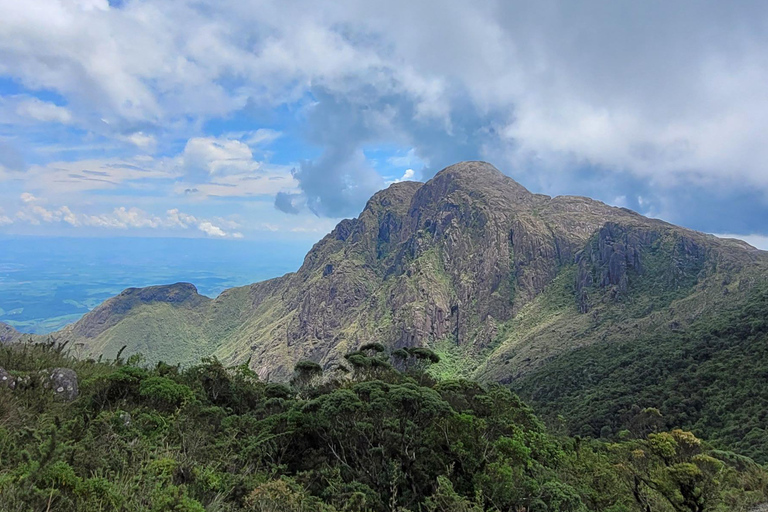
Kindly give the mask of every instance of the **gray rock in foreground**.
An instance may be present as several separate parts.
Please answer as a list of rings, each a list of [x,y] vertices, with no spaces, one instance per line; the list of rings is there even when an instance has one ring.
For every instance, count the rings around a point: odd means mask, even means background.
[[[52,389],[56,397],[61,400],[68,401],[74,400],[79,395],[77,375],[73,370],[65,368],[55,368],[47,372],[43,384],[44,388],[48,388]]]

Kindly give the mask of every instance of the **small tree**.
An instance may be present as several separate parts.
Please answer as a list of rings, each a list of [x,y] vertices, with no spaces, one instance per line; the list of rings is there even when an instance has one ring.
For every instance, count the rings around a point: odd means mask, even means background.
[[[309,360],[302,360],[295,365],[293,375],[291,379],[291,386],[298,390],[302,391],[317,385],[322,378],[323,370],[321,366],[317,363]]]
[[[377,379],[385,376],[393,370],[392,366],[388,361],[385,355],[383,347],[380,344],[369,344],[362,347],[360,351],[352,352],[344,356],[346,360],[352,368],[354,379],[359,380]],[[371,346],[382,347],[382,350],[377,350]],[[369,356],[366,352],[373,353]]]
[[[701,512],[706,509],[709,502],[717,498],[725,464],[701,452],[701,441],[691,433],[679,430],[650,434],[646,440],[627,442],[622,445],[627,451],[627,463],[621,466],[625,471],[631,482],[631,488],[636,501],[644,511],[653,510],[650,504],[654,494],[661,497],[678,512]]]
[[[391,354],[397,369],[404,372],[412,374],[423,374],[431,364],[439,363],[440,357],[433,351],[427,348],[421,347],[409,347],[396,350]]]

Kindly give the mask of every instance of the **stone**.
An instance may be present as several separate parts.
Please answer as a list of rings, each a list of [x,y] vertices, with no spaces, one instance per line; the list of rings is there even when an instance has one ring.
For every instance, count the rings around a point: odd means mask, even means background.
[[[57,399],[68,401],[74,400],[79,394],[77,374],[73,370],[65,368],[55,368],[46,372],[46,382],[43,387],[52,388]]]
[[[16,378],[6,371],[4,368],[0,367],[0,387],[7,387],[13,390],[16,386]]]

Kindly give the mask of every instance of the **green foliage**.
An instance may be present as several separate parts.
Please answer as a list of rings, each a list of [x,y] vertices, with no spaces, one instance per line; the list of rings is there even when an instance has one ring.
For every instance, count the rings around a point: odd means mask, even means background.
[[[701,318],[686,331],[642,336],[631,341],[601,343],[575,350],[558,357],[539,370],[513,383],[515,390],[532,402],[547,420],[553,422],[558,415],[565,417],[571,433],[594,437],[615,437],[624,428],[634,437],[642,437],[653,431],[678,426],[705,438],[720,448],[734,450],[764,463],[768,461],[768,389],[765,385],[768,365],[768,289],[755,289],[745,304],[739,304],[716,315]]]
[[[157,407],[176,407],[181,406],[184,402],[192,399],[195,395],[189,387],[178,383],[168,377],[152,376],[142,381],[140,385],[140,396],[154,402]]]
[[[149,369],[114,361],[109,364],[71,360],[52,346],[0,346],[0,362],[15,372],[37,371],[47,366],[77,368],[81,378],[81,397],[70,403],[53,402],[43,388],[0,389],[0,511],[115,511],[410,512],[560,511],[645,512],[644,503],[661,512],[685,510],[744,511],[749,504],[764,500],[768,477],[762,468],[743,456],[713,450],[685,431],[658,432],[613,444],[552,436],[519,397],[500,385],[487,386],[464,380],[435,382],[419,372],[399,373],[387,362],[385,352],[357,353],[347,360],[361,368],[354,379],[310,384],[299,393],[285,385],[260,382],[247,367],[230,368],[213,358],[186,370],[161,364]],[[303,362],[296,371],[317,375],[317,364]],[[432,361],[429,352],[405,353],[408,359]]]
[[[294,368],[294,373],[291,380],[292,386],[300,390],[304,389],[314,384],[319,384],[321,377],[322,379],[323,370],[320,365],[312,361],[303,360],[297,363]]]

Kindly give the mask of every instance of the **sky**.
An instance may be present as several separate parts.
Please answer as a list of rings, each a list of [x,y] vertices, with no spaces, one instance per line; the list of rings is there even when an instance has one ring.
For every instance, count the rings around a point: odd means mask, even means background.
[[[701,231],[739,237],[768,250],[768,3],[763,1],[620,1],[411,0],[318,2],[306,0],[0,0],[0,235],[200,237],[255,240],[318,239],[342,218],[356,216],[372,193],[400,179],[427,180],[445,166],[464,160],[487,160],[535,193],[584,195]]]

